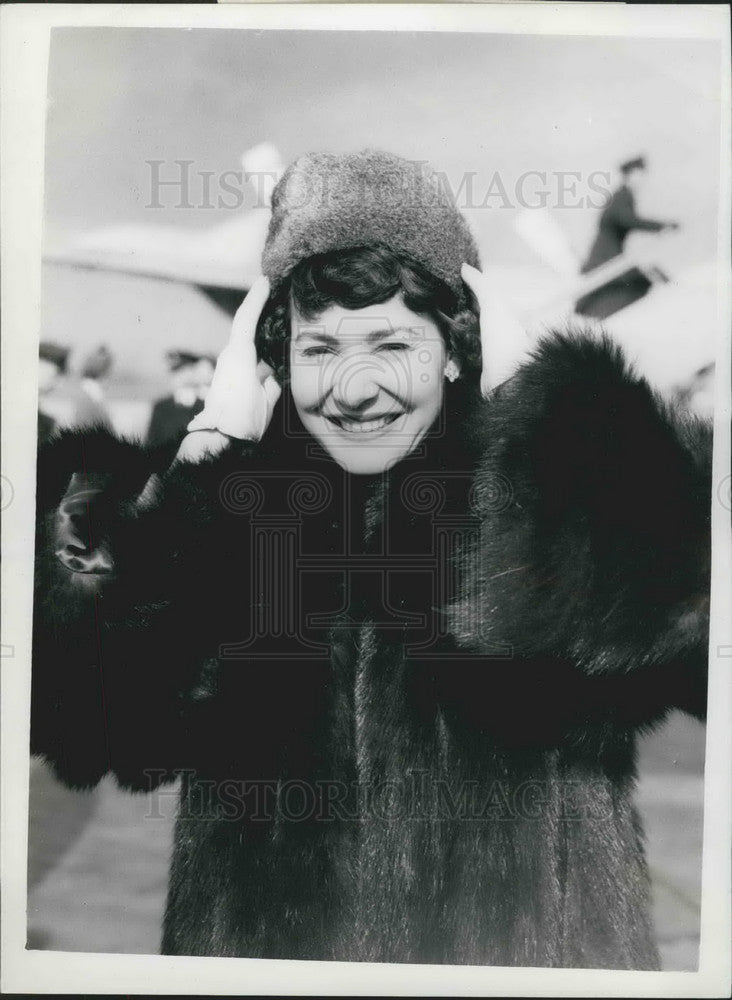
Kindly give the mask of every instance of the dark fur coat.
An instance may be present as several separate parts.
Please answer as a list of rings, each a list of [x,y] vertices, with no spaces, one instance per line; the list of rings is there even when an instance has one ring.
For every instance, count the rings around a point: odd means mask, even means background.
[[[414,454],[381,477],[349,477],[305,435],[284,398],[264,439],[197,464],[170,466],[171,452],[146,450],[98,431],[64,435],[40,453],[31,746],[72,786],[88,787],[111,771],[123,787],[147,789],[183,775],[163,942],[167,954],[633,969],[656,968],[642,830],[632,802],[636,736],[678,706],[702,718],[706,701],[711,433],[707,425],[671,414],[608,341],[554,333],[488,402],[459,382],[447,389],[446,413]],[[141,510],[133,502],[153,471],[160,473],[153,501]]]

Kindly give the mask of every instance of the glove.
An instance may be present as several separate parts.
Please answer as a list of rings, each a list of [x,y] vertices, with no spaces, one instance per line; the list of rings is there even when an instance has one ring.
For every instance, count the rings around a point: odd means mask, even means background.
[[[492,279],[472,266],[464,263],[461,272],[464,281],[475,295],[480,311],[480,330],[482,359],[481,392],[486,398],[498,386],[509,378],[529,353],[532,344],[526,331],[512,313]]]
[[[256,360],[255,334],[259,318],[269,295],[269,283],[266,277],[260,277],[255,282],[234,317],[230,339],[218,358],[212,382],[207,394],[204,408],[188,425],[187,431],[217,431],[231,438],[258,441],[265,433],[281,391],[272,369],[267,363]]]

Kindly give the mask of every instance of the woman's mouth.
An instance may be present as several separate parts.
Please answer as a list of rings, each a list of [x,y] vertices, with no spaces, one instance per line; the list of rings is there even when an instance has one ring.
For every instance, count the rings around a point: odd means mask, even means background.
[[[328,421],[339,429],[348,433],[359,434],[368,434],[381,431],[397,420],[404,413],[396,412],[368,418],[354,418],[343,416],[324,415]]]

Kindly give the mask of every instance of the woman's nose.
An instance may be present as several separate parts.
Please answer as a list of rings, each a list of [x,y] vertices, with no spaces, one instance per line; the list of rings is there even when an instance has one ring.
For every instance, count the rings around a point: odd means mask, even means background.
[[[333,397],[337,406],[344,411],[357,412],[367,407],[375,400],[379,393],[379,381],[380,369],[371,359],[362,357],[343,359],[339,364],[333,378]]]

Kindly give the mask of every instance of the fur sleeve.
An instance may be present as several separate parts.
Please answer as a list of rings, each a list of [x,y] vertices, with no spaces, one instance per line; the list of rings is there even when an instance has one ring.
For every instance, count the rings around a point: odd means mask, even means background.
[[[185,762],[189,723],[187,710],[207,655],[215,655],[217,595],[223,583],[215,571],[215,555],[221,551],[222,517],[220,486],[231,471],[241,467],[241,452],[234,449],[198,465],[181,464],[166,472],[173,455],[169,450],[148,450],[102,431],[66,433],[39,453],[37,500],[36,581],[34,608],[31,750],[48,758],[61,778],[73,786],[90,787],[110,770],[124,786],[139,788],[151,787]],[[153,472],[158,473],[156,494],[145,511],[137,508],[134,501]]]
[[[552,657],[577,664],[587,676],[617,675],[644,666],[668,665],[668,677],[678,678],[668,696],[698,714],[703,710],[703,678],[707,655],[710,555],[711,427],[697,419],[673,413],[633,371],[611,340],[579,333],[552,334],[541,342],[530,361],[485,404],[486,451],[477,475],[476,500],[481,524],[479,542],[467,572],[463,596],[453,610],[453,624],[463,644],[475,648],[510,647],[516,657]]]

